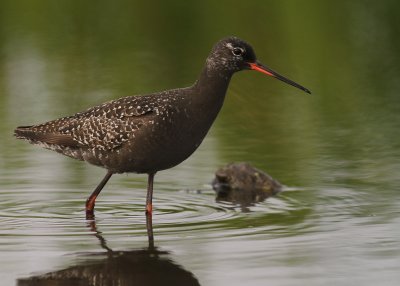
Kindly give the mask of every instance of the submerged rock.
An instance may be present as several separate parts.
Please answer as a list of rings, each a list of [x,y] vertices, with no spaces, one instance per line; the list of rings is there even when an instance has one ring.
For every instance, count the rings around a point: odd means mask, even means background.
[[[249,165],[251,164],[240,162],[242,163],[231,163],[217,170],[215,174],[215,178],[212,183],[213,188],[217,194],[217,201],[227,201],[240,204],[246,206],[250,205],[253,203],[260,202],[271,196],[276,194],[282,190],[282,185],[266,173]]]

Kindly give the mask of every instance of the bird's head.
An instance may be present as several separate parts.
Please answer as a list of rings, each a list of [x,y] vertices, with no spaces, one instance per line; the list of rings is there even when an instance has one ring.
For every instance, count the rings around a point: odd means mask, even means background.
[[[229,37],[223,39],[216,43],[207,59],[207,68],[210,70],[215,70],[222,74],[226,74],[231,75],[237,71],[246,70],[254,70],[275,78],[300,89],[308,93],[312,93],[308,89],[285,77],[272,70],[258,61],[252,47],[246,42],[236,37]]]

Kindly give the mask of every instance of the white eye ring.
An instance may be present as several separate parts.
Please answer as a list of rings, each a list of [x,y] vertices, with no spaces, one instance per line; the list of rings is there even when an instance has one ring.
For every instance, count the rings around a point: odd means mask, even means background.
[[[244,49],[239,47],[234,47],[232,50],[232,54],[236,56],[240,56],[244,54]]]

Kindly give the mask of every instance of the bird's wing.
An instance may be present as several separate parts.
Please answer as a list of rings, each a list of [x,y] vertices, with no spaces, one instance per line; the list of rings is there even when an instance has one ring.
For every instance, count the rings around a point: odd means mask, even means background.
[[[34,126],[26,126],[18,127],[15,131],[15,135],[19,138],[27,139],[33,143],[43,143],[59,145],[75,148],[84,147],[93,148],[103,150],[110,150],[120,146],[131,137],[144,125],[153,117],[157,108],[149,96],[132,96],[104,103],[69,117],[65,117]]]

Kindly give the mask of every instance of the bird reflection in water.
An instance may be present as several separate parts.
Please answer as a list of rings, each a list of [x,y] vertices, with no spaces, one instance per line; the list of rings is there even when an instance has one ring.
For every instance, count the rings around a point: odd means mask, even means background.
[[[55,286],[89,286],[100,286],[117,285],[121,286],[136,285],[200,285],[198,281],[193,274],[175,263],[168,257],[171,253],[159,250],[154,245],[151,215],[147,215],[146,220],[148,239],[148,247],[143,249],[127,251],[114,251],[109,247],[101,232],[97,230],[95,220],[89,221],[88,225],[99,240],[101,247],[107,251],[106,254],[102,253],[87,253],[83,256],[91,259],[80,264],[61,270],[18,280],[18,286],[46,286],[50,285]],[[96,256],[103,257],[99,260],[93,260]]]

